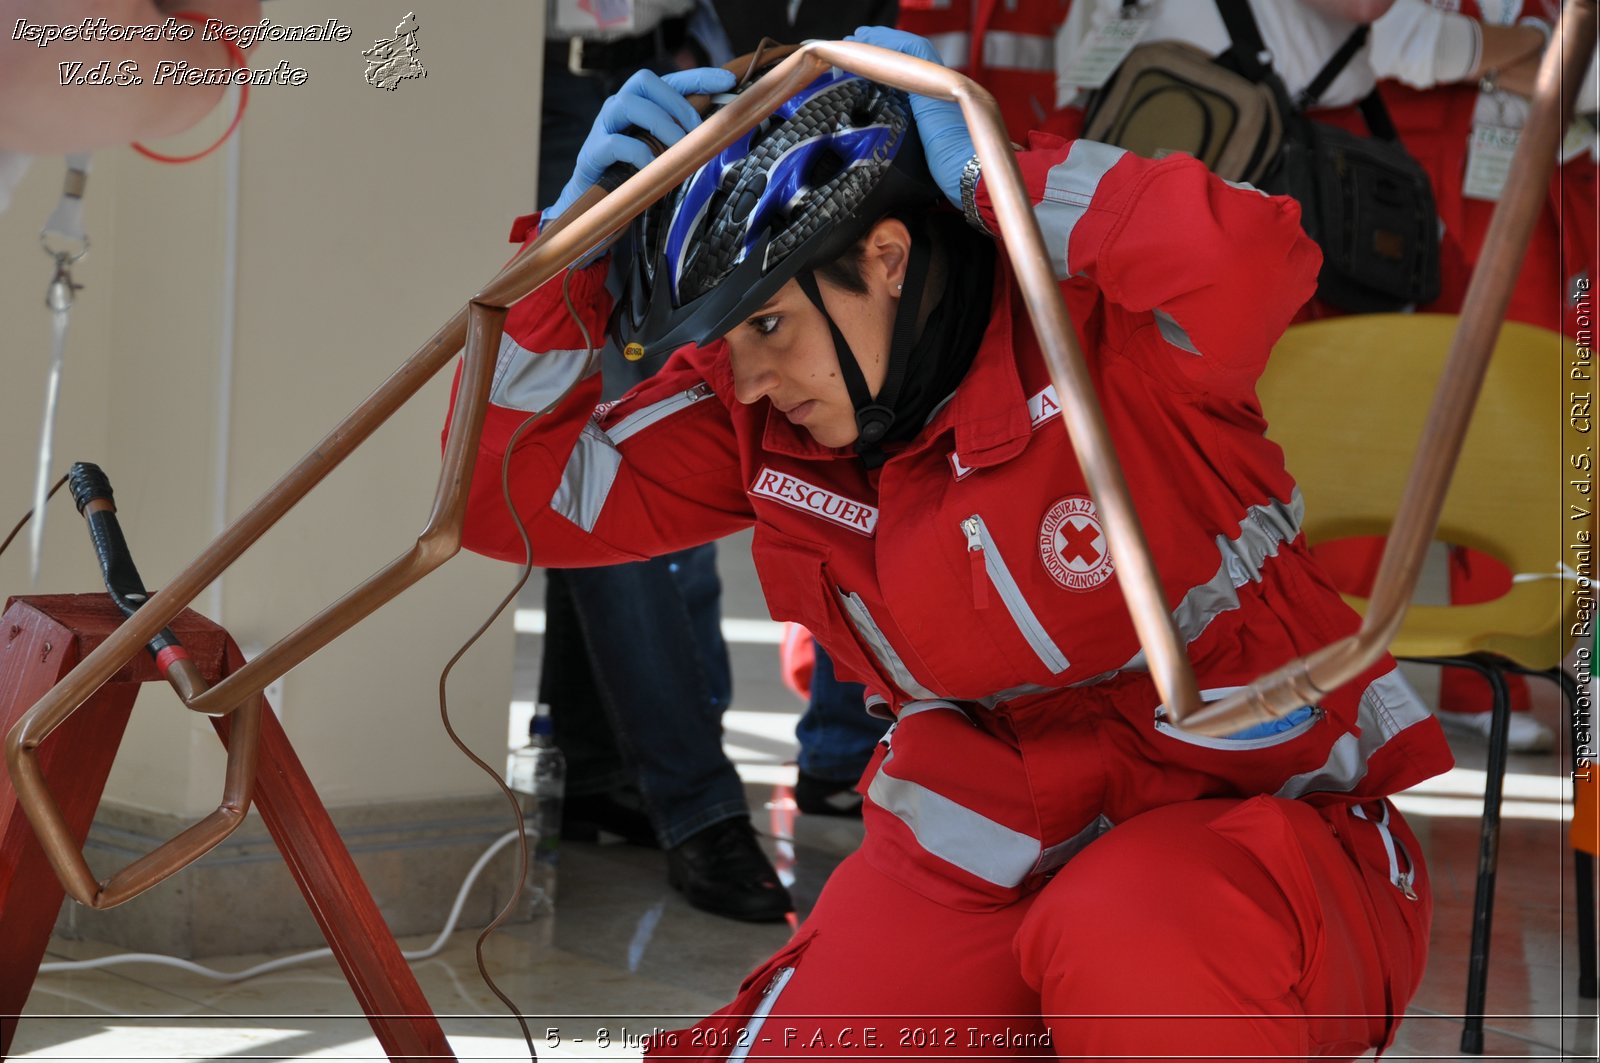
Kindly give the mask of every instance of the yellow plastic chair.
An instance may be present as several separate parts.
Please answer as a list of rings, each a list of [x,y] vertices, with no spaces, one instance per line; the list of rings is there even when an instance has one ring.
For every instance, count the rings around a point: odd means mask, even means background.
[[[1568,481],[1591,476],[1568,465],[1600,432],[1579,433],[1568,398],[1568,374],[1576,362],[1572,342],[1541,328],[1507,322],[1499,338],[1434,538],[1489,554],[1520,575],[1506,596],[1479,605],[1412,605],[1391,651],[1398,657],[1478,671],[1493,688],[1493,710],[1462,1051],[1480,1054],[1509,708],[1505,672],[1539,675],[1561,684],[1571,719],[1578,691],[1559,666],[1571,646],[1581,596],[1568,552],[1579,527],[1593,529],[1593,519],[1571,520]],[[1270,436],[1282,446],[1305,499],[1305,532],[1311,544],[1385,533],[1392,522],[1457,322],[1453,315],[1395,314],[1343,317],[1291,327],[1275,349],[1258,389]],[[1593,857],[1579,856],[1581,990],[1594,996],[1595,942],[1592,908]],[[1346,596],[1352,607],[1364,612],[1366,599]]]

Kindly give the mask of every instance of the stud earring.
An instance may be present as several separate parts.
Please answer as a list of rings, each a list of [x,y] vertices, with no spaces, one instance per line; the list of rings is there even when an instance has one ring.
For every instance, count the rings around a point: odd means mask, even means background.
[[[896,287],[897,292],[903,291],[903,283],[901,284],[897,284]]]

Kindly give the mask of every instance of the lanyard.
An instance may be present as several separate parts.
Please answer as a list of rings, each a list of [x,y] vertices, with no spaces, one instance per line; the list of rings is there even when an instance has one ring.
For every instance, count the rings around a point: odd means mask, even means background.
[[[70,312],[79,285],[73,281],[71,269],[88,251],[89,241],[83,227],[82,198],[86,187],[90,161],[88,152],[68,155],[62,196],[40,233],[40,246],[53,261],[53,273],[47,289],[45,302],[52,315],[52,353],[47,379],[35,483],[33,513],[30,529],[30,574],[33,584],[37,583],[40,567],[47,495],[50,487],[53,438]]]

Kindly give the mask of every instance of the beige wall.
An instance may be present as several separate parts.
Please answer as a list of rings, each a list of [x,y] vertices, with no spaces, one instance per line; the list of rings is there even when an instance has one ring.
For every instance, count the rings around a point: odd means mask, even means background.
[[[264,43],[250,53],[258,69],[285,59],[310,71],[305,85],[256,87],[239,137],[237,290],[231,386],[224,386],[225,219],[231,180],[224,152],[189,166],[160,166],[120,149],[97,152],[86,205],[93,252],[81,265],[57,433],[57,466],[88,459],[105,466],[117,491],[120,516],[147,584],[159,588],[216,535],[218,504],[234,518],[415,349],[503,261],[509,218],[533,209],[543,5],[522,0],[278,2],[265,8],[274,23],[297,25],[335,16],[354,30],[350,42]],[[438,670],[509,586],[515,570],[463,554],[286,677],[282,708],[285,727],[330,806],[487,793],[488,783],[448,745],[437,719]],[[438,433],[450,381],[441,376],[194,603],[248,647],[271,642],[406,548],[425,521],[438,464]],[[50,267],[34,239],[60,188],[60,160],[38,159],[0,223],[0,535],[28,507],[48,351],[49,316],[41,302]],[[190,815],[210,810],[221,791],[221,756],[208,726],[155,688],[140,702],[107,798],[137,808]],[[512,636],[507,616],[456,670],[452,719],[478,752],[497,764],[505,744]],[[50,512],[41,593],[100,589],[87,540],[68,500],[59,495]],[[410,10],[416,11],[425,76],[386,92],[364,83],[362,51]],[[25,537],[0,558],[0,591],[29,594]],[[204,143],[224,122],[217,116],[176,143]]]

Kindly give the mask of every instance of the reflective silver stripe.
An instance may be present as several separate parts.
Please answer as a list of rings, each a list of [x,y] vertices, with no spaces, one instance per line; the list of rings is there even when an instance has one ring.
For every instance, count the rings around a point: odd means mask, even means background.
[[[985,68],[1047,72],[1055,69],[1054,42],[1052,37],[989,29],[984,33],[981,62]],[[946,67],[964,69],[968,67],[971,50],[971,35],[965,31],[930,35],[928,39]]]
[[[976,534],[983,550],[985,570],[1021,633],[1039,658],[1053,674],[1059,674],[1070,668],[1070,662],[1038,619],[1006,565],[981,516],[976,514],[966,520],[976,522]]]
[[[1260,582],[1267,559],[1275,556],[1280,545],[1297,537],[1304,514],[1304,499],[1297,486],[1287,504],[1274,500],[1264,505],[1250,506],[1241,522],[1239,535],[1231,540],[1219,535],[1215,539],[1222,561],[1216,574],[1208,581],[1189,590],[1174,611],[1174,619],[1179,632],[1188,643],[1197,639],[1217,616],[1240,607],[1236,589],[1248,582]]]
[[[868,796],[877,805],[905,823],[925,851],[991,884],[1009,888],[1020,884],[1039,863],[1042,848],[1038,840],[989,819],[920,784],[888,775],[886,769],[895,757],[891,749],[869,787]]]
[[[638,432],[711,396],[713,392],[708,384],[700,384],[687,390],[657,401],[630,414],[605,430],[613,443],[620,444]]]
[[[1051,37],[1005,31],[987,30],[983,40],[983,65],[987,68],[1047,72],[1055,69],[1054,41]]]
[[[592,532],[598,521],[605,502],[622,463],[622,456],[606,433],[591,422],[585,425],[568,459],[559,484],[551,500],[551,508],[586,532]]]
[[[878,719],[893,721],[895,718],[887,699],[881,695],[874,693],[869,693],[865,699],[865,709],[868,715]]]
[[[747,1057],[751,1046],[755,1044],[759,1033],[782,991],[793,975],[795,967],[783,967],[776,972],[764,992],[762,999],[744,1027],[744,1032],[728,1058],[728,1063],[742,1063]]]
[[[1269,193],[1247,182],[1223,180],[1225,184],[1236,189],[1255,192],[1262,197],[1269,197]]]
[[[956,712],[965,719],[966,715],[954,702],[944,699],[932,699],[928,700],[917,700],[905,703],[896,715],[896,723],[901,722],[915,715],[932,710],[947,710]]]
[[[1070,277],[1073,271],[1068,260],[1068,248],[1074,227],[1085,213],[1102,178],[1125,155],[1125,150],[1089,140],[1077,140],[1072,144],[1067,158],[1049,170],[1042,200],[1034,207],[1056,276],[1061,280]]]
[[[1324,765],[1314,770],[1291,777],[1276,793],[1279,798],[1298,798],[1313,792],[1351,792],[1366,775],[1370,757],[1402,731],[1429,718],[1428,709],[1396,669],[1375,679],[1364,691],[1360,700],[1356,725],[1360,733],[1346,733],[1336,740]]]
[[[1157,308],[1153,312],[1160,334],[1168,343],[1191,354],[1201,355],[1186,332],[1171,315]]]
[[[840,589],[838,593],[845,610],[857,632],[870,648],[880,664],[903,691],[917,699],[938,699],[939,695],[921,684],[910,674],[909,670],[875,622],[861,598],[855,593],[846,593]]]
[[[589,358],[588,350],[559,350],[548,352],[535,352],[522,347],[508,333],[502,333],[491,390],[490,401],[497,406],[529,412],[540,410],[551,404],[582,375]],[[591,373],[599,368],[597,358]]]
[[[964,31],[931,35],[927,38],[939,55],[944,66],[954,68],[966,68],[970,56],[971,36]]]
[[[1059,691],[1067,688],[1027,684],[1023,684],[976,699],[971,699],[971,702],[991,711],[1004,703],[1026,697]],[[1116,673],[1106,673],[1106,678]]]
[[[1063,865],[1113,827],[1113,822],[1102,813],[1093,820],[1082,830],[1072,838],[1043,850],[1034,870],[1037,873],[1047,872]]]
[[[622,463],[622,457],[616,446],[640,431],[710,396],[712,392],[708,385],[701,384],[650,404],[630,414],[609,429],[602,429],[592,422],[585,425],[564,468],[561,480],[551,500],[551,508],[586,532],[593,532]]]

